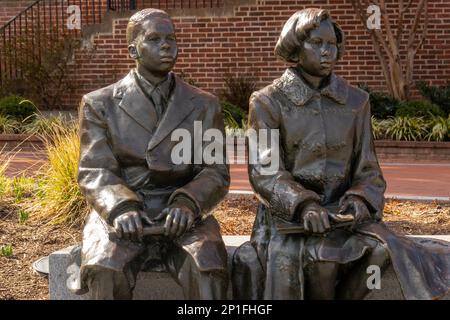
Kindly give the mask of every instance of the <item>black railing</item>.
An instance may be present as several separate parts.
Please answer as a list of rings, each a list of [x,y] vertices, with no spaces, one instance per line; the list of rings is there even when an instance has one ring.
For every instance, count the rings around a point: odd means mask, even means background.
[[[58,40],[74,37],[80,37],[83,26],[102,23],[106,11],[126,12],[150,7],[164,9],[213,8],[223,6],[225,0],[36,0],[7,23],[0,28],[0,86],[4,86],[10,80],[22,79],[25,68],[31,62],[38,65],[42,63],[43,53],[47,53]],[[73,18],[77,13],[78,23]],[[67,10],[71,6],[75,11]],[[69,28],[69,23],[76,28]]]
[[[204,8],[215,8],[223,6],[224,0],[108,0],[108,9],[114,11],[123,12],[121,11],[135,10],[139,10],[145,8],[174,9]]]
[[[67,38],[72,36],[79,37],[83,26],[94,24],[101,23],[106,9],[106,0],[37,0],[31,4],[0,28],[0,85],[4,85],[8,80],[21,79],[24,71],[24,66],[29,64],[29,62],[40,63],[44,52],[51,50],[56,41]],[[69,6],[74,6],[71,11]]]

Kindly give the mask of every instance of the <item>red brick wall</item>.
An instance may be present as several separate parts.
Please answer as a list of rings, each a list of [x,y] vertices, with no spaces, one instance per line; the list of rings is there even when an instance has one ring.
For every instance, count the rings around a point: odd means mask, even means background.
[[[223,77],[228,72],[243,72],[255,74],[258,80],[258,87],[263,87],[281,75],[286,65],[276,59],[272,52],[282,27],[287,18],[296,11],[306,7],[315,6],[329,9],[332,15],[341,26],[346,34],[346,53],[338,65],[336,72],[354,84],[365,82],[373,89],[384,90],[384,78],[368,32],[362,25],[352,8],[350,0],[323,0],[319,1],[289,0],[247,0],[245,1],[225,1],[227,10],[219,9],[186,10],[171,12],[176,26],[180,52],[176,71],[183,72],[203,89],[217,94],[223,87]],[[93,45],[90,49],[78,50],[75,55],[73,71],[74,80],[79,89],[67,101],[67,105],[76,106],[83,94],[117,81],[126,74],[133,63],[127,56],[125,33],[127,18],[114,20],[112,33],[101,33],[92,38]],[[428,36],[423,46],[417,53],[413,80],[425,80],[435,84],[445,84],[450,78],[450,0],[429,0],[430,19]],[[230,9],[230,3],[240,3]],[[409,26],[413,17],[407,16]]]
[[[35,2],[32,0],[0,0],[0,26],[4,25],[6,23],[12,18],[15,16],[33,2]]]

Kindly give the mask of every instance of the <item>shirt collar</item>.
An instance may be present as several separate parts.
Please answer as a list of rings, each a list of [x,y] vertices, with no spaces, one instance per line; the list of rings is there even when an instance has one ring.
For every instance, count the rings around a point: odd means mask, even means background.
[[[327,86],[319,90],[313,89],[307,84],[305,82],[302,77],[298,75],[293,67],[287,69],[283,75],[278,79],[274,81],[274,85],[278,88],[297,106],[303,106],[317,93],[330,98],[339,104],[344,105],[346,104],[348,92],[348,84],[344,79],[332,73],[330,76],[329,82]]]
[[[162,95],[162,96],[166,103],[167,103],[172,92],[173,88],[174,81],[173,80],[173,76],[172,72],[169,73],[166,79],[161,82],[157,85],[156,86],[151,83],[146,79],[135,69],[136,78],[137,78],[139,84],[145,93],[146,93],[150,96],[151,96],[153,91],[154,91],[157,87]]]

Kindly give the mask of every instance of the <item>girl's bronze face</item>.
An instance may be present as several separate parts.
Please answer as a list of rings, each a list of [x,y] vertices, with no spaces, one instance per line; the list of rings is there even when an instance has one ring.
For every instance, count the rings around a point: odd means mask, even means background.
[[[333,25],[329,19],[326,19],[321,22],[319,27],[310,31],[309,37],[304,41],[299,54],[299,61],[298,65],[302,70],[311,75],[319,77],[326,77],[331,73],[337,61],[338,54],[337,39]]]

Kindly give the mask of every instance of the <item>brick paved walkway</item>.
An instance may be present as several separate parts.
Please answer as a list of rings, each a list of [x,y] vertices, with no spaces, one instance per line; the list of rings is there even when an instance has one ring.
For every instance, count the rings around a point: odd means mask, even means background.
[[[450,163],[428,163],[424,162],[418,163],[414,162],[406,163],[400,163],[389,161],[381,162],[382,171],[387,182],[387,188],[386,195],[391,196],[424,197],[450,197]],[[20,174],[24,172],[28,175],[32,174],[45,162],[45,158],[42,153],[30,152],[19,152],[13,159],[6,173],[11,176]],[[248,180],[247,169],[246,165],[237,164],[231,166],[231,190],[251,191],[251,187]]]

